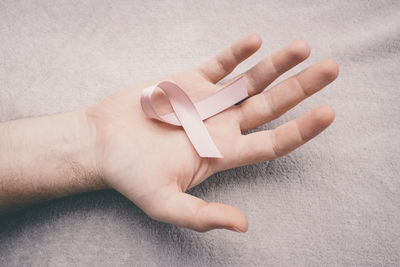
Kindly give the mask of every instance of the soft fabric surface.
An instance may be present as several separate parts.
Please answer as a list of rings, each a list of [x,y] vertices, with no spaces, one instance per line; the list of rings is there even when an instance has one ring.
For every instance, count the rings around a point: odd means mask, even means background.
[[[294,39],[306,39],[312,47],[311,58],[294,70],[291,74],[312,63],[328,57],[336,58],[340,66],[340,74],[337,81],[281,118],[260,128],[272,128],[319,105],[330,104],[336,111],[336,121],[326,132],[295,152],[280,159],[227,171],[215,175],[190,192],[208,201],[218,201],[237,206],[249,217],[249,232],[242,234],[222,230],[200,233],[153,221],[134,205],[115,191],[108,190],[69,197],[30,207],[18,213],[0,217],[0,266],[120,266],[275,266],[399,265],[400,261],[400,87],[400,1],[394,1],[227,1],[103,1],[10,1],[0,1],[0,121],[4,120],[75,110],[86,106],[115,91],[143,81],[176,72],[196,65],[240,37],[253,32],[259,33],[264,39],[263,47],[254,57],[236,70],[236,74]]]

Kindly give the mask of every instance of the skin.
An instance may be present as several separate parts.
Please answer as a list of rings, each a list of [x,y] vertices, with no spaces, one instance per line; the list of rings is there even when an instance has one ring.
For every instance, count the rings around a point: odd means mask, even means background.
[[[50,116],[13,121],[0,124],[0,212],[6,212],[36,202],[76,193],[104,188],[112,188],[120,192],[132,201],[153,219],[202,232],[220,228],[243,232],[247,231],[248,222],[244,214],[234,207],[219,203],[208,203],[185,192],[216,172],[235,167],[281,157],[307,142],[328,127],[334,121],[334,110],[328,106],[321,106],[272,130],[255,132],[246,135],[242,133],[277,118],[305,99],[335,80],[338,74],[338,66],[334,60],[328,59],[317,63],[265,91],[266,87],[282,74],[307,58],[311,51],[305,41],[295,41],[262,60],[244,73],[250,98],[240,104],[205,120],[206,127],[224,158],[199,158],[182,128],[173,126],[147,118],[141,109],[139,99],[142,88],[167,79],[180,86],[194,102],[219,90],[224,84],[215,84],[232,72],[237,65],[257,51],[263,43],[258,35],[252,34],[237,41],[209,60],[193,69],[119,91],[84,110]],[[168,101],[160,91],[152,97],[153,104],[161,114],[172,111]]]

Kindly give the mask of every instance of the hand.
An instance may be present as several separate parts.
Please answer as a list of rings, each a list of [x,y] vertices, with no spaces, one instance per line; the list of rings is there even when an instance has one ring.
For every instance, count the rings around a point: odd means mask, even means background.
[[[216,83],[233,71],[236,66],[259,49],[261,42],[259,35],[250,35],[236,42],[213,58],[194,69],[117,92],[87,109],[86,114],[95,143],[94,147],[96,167],[105,184],[117,190],[131,200],[153,219],[200,231],[222,228],[244,232],[248,229],[247,219],[239,210],[234,207],[218,203],[208,203],[184,192],[203,181],[212,174],[226,169],[276,158],[285,155],[314,137],[330,125],[334,118],[334,110],[328,106],[319,107],[290,122],[284,124],[273,130],[261,131],[245,135],[241,133],[277,118],[304,99],[315,93],[334,80],[338,74],[338,67],[334,60],[324,60],[283,81],[265,92],[262,91],[280,75],[306,59],[310,52],[309,46],[303,41],[296,41],[263,60],[244,73],[250,98],[238,105],[205,120],[206,126],[223,157],[219,159],[211,158],[200,158],[188,139],[183,129],[150,119],[142,111],[139,100],[142,88],[163,80],[173,81],[184,90],[194,102],[210,95],[224,86]],[[159,113],[166,113],[172,111],[165,96],[161,93],[154,95],[152,100]]]

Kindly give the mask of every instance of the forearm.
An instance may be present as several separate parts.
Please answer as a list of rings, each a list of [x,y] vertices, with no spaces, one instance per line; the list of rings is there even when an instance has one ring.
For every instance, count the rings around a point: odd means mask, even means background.
[[[102,188],[103,184],[97,172],[92,148],[94,144],[90,137],[91,133],[83,111],[24,119],[0,123],[0,214],[24,205],[76,193]]]

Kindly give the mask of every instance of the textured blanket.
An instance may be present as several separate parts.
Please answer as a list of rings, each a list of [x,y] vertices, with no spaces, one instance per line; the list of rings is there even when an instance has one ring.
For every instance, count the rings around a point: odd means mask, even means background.
[[[235,70],[235,75],[282,46],[296,39],[305,39],[312,48],[311,57],[280,80],[310,64],[329,57],[335,58],[341,68],[338,80],[282,117],[259,129],[273,128],[319,105],[328,104],[336,110],[336,120],[328,130],[295,152],[280,159],[219,173],[193,189],[191,193],[208,201],[218,201],[236,206],[246,214],[249,220],[249,231],[245,234],[216,230],[206,233],[199,233],[150,220],[140,209],[116,192],[109,190],[73,196],[29,207],[22,211],[0,217],[0,266],[7,266],[305,266],[358,266],[379,265],[394,266],[400,263],[400,1],[275,1],[271,0],[243,1],[14,1],[0,1],[0,121],[74,110],[88,106],[106,95],[137,83],[193,67],[242,36],[257,31],[263,38],[264,44],[256,56]]]

